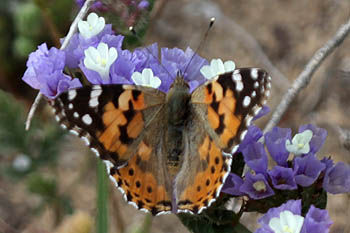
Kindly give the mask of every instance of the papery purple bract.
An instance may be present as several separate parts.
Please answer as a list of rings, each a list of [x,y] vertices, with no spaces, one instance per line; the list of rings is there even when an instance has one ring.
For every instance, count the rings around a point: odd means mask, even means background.
[[[253,175],[251,173],[247,173],[245,177],[245,182],[241,185],[240,190],[243,193],[247,194],[250,198],[255,199],[260,199],[268,197],[274,195],[274,192],[268,183],[264,175],[263,174],[259,174]],[[258,188],[262,188],[264,189],[258,190],[256,188],[256,186],[262,186]]]
[[[202,75],[200,71],[201,66],[208,64],[207,60],[204,59],[197,54],[193,56],[194,52],[188,47],[185,52],[183,50],[176,48],[168,49],[170,48],[161,48],[161,62],[168,72],[164,71],[157,75],[162,81],[162,85],[161,83],[160,89],[166,92],[169,90],[170,86],[167,85],[173,82],[175,79],[179,71],[184,78],[188,83],[190,87],[190,93],[197,87],[201,84],[205,82],[206,80]],[[192,57],[194,58],[191,60]]]
[[[312,204],[308,212],[305,217],[303,228],[302,227],[301,233],[328,233],[330,227],[333,223],[330,218],[328,212],[325,210],[315,208]]]
[[[295,177],[296,183],[304,187],[306,187],[314,183],[320,174],[325,168],[325,165],[318,160],[315,156],[316,155],[307,155],[309,156],[299,157],[295,158],[294,163],[294,167]]]
[[[330,167],[326,170],[324,179],[323,184],[324,189],[328,192],[334,194],[336,194],[350,192],[350,167],[342,162],[338,162],[335,166],[331,167]]]
[[[291,138],[291,129],[287,128],[284,128],[274,127],[271,131],[267,132],[264,137],[267,148],[270,153],[271,157],[275,160],[278,165],[283,166],[287,166],[287,161],[289,154],[289,153],[286,148],[285,143],[286,145],[286,140],[290,140]]]
[[[254,116],[253,121],[254,121],[264,116],[270,112],[270,108],[267,106],[265,104],[256,116]]]
[[[259,127],[255,126],[256,125],[251,125],[248,129],[247,133],[243,140],[240,144],[238,150],[240,152],[241,152],[248,146],[252,143],[257,142],[263,135],[263,134]]]
[[[31,53],[27,62],[27,69],[24,74],[22,80],[35,89],[39,89],[41,93],[47,97],[51,98],[55,98],[59,94],[65,91],[70,88],[80,87],[81,85],[80,81],[77,79],[72,80],[70,76],[64,74],[63,71],[65,64],[65,53],[53,47],[49,51],[45,43],[40,45],[36,51]]]
[[[253,142],[248,146],[244,148],[242,152],[244,156],[244,160],[247,165],[256,172],[259,173],[266,173],[268,164],[268,160],[267,155],[265,151],[264,146],[262,143],[257,142]]]
[[[272,181],[274,188],[282,190],[293,190],[297,189],[297,186],[295,181],[293,169],[280,166],[276,165],[278,166],[273,167],[273,169],[268,172],[269,175]]]
[[[243,183],[244,182],[242,178],[239,176],[233,173],[230,173],[227,178],[221,191],[222,192],[237,196],[241,196],[244,194],[240,191],[240,187]]]

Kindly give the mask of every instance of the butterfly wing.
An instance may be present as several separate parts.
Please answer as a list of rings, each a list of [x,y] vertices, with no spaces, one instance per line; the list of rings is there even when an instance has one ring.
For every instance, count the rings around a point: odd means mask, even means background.
[[[165,94],[155,89],[130,85],[106,85],[102,86],[96,85],[74,89],[62,94],[51,102],[57,119],[62,126],[84,139],[94,152],[105,161],[111,178],[124,194],[125,199],[138,208],[150,211],[154,214],[171,210],[171,185],[167,183],[166,173],[162,164],[162,142],[165,124],[161,119],[164,110]]]
[[[193,119],[198,122],[189,124],[185,138],[186,148],[184,156],[190,156],[189,165],[184,164],[180,171],[175,183],[176,191],[177,207],[179,211],[187,211],[198,213],[213,202],[220,193],[221,188],[230,170],[231,156],[237,149],[240,142],[243,139],[252,120],[259,112],[269,95],[270,89],[270,78],[266,72],[260,69],[252,68],[244,68],[220,75],[214,79],[199,87],[193,92],[191,100],[193,108]]]
[[[144,129],[148,126],[163,106],[165,99],[165,94],[155,89],[128,85],[106,85],[104,86],[97,85],[93,86],[87,86],[76,89],[72,89],[58,96],[55,100],[51,102],[55,112],[57,121],[65,128],[84,139],[94,152],[104,160],[109,160],[113,165],[120,166],[125,164],[134,153],[143,136]]]

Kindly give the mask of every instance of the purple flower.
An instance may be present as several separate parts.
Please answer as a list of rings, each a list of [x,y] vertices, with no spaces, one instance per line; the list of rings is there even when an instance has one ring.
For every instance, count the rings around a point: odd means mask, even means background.
[[[289,200],[289,201],[276,208],[272,208],[264,215],[258,220],[259,224],[261,224],[261,228],[254,232],[257,233],[261,233],[266,232],[271,233],[275,232],[270,228],[270,223],[272,219],[276,218],[280,218],[280,216],[281,212],[288,211],[295,215],[300,216],[301,214],[301,200]]]
[[[318,160],[314,155],[307,155],[309,156],[300,157],[296,157],[294,161],[294,167],[295,177],[296,183],[304,187],[306,187],[314,183],[320,174],[325,168],[325,165]]]
[[[342,162],[338,162],[336,165],[331,167],[326,170],[325,176],[323,182],[323,186],[326,191],[330,193],[335,194],[350,192],[350,167]]]
[[[299,133],[303,132],[306,130],[311,130],[313,134],[311,141],[309,142],[310,148],[310,152],[307,154],[314,154],[320,150],[325,141],[327,136],[327,132],[325,129],[319,128],[314,125],[310,124],[306,125],[304,125],[299,127]]]
[[[238,150],[238,151],[242,152],[247,146],[250,146],[250,144],[258,141],[263,135],[263,134],[259,127],[255,126],[256,125],[251,125],[248,129],[247,133],[243,140],[240,144]]]
[[[230,194],[236,196],[242,196],[243,194],[240,190],[241,185],[243,184],[243,179],[239,176],[233,173],[230,173],[227,178],[221,191],[225,193]]]
[[[293,169],[279,166],[278,165],[268,172],[268,173],[272,181],[273,186],[277,189],[284,190],[293,190],[297,189],[296,181],[295,181]]]
[[[98,34],[87,39],[83,37],[80,33],[75,33],[69,42],[68,46],[64,50],[67,59],[66,64],[69,68],[77,68],[80,62],[84,56],[84,51],[90,47],[90,46],[95,47],[101,42],[105,43],[110,47],[114,47],[117,49],[121,49],[122,44],[124,36],[119,35],[115,36],[111,24],[107,24],[102,31]],[[61,39],[62,44],[65,38]]]
[[[265,151],[264,146],[262,143],[257,142],[253,142],[248,146],[244,148],[242,152],[244,156],[245,163],[252,169],[256,172],[259,173],[266,173],[267,168],[268,164],[268,160],[267,155]]]
[[[247,173],[245,177],[245,181],[244,182],[241,186],[240,188],[240,192],[247,194],[250,198],[255,199],[260,199],[268,197],[274,195],[274,192],[268,183],[264,175],[263,174],[259,174],[253,175],[251,173]]]
[[[36,51],[31,53],[27,62],[27,68],[22,79],[25,82],[33,88],[39,90],[44,95],[50,98],[55,98],[59,94],[65,91],[70,88],[80,87],[81,85],[80,81],[77,79],[72,80],[70,76],[64,74],[63,71],[65,64],[65,53],[53,47],[49,51],[45,42],[44,44],[40,45]]]
[[[269,107],[264,105],[263,107],[259,112],[253,119],[253,121],[254,121],[264,116],[270,112],[270,108]]]
[[[138,4],[137,8],[141,10],[145,9],[149,7],[149,2],[145,0],[143,0]]]
[[[94,2],[91,6],[91,9],[94,10],[101,9],[103,7],[103,3],[99,1]],[[76,0],[76,3],[80,9],[83,5],[84,5],[85,1],[86,0]]]
[[[169,89],[172,82],[176,77],[179,72],[183,76],[190,86],[190,93],[198,86],[206,81],[200,72],[200,68],[204,65],[208,64],[207,60],[206,60],[193,52],[190,48],[187,48],[185,52],[183,50],[176,48],[171,49],[167,48],[161,48],[161,62],[167,71],[167,72],[163,69],[159,69],[160,73],[153,72],[163,81],[161,85],[160,90],[167,92]]]
[[[283,166],[287,166],[287,161],[289,154],[289,153],[286,148],[286,140],[290,140],[291,138],[291,130],[288,128],[284,128],[274,127],[273,129],[265,134],[265,141],[267,148],[270,153],[271,157],[275,160],[278,165]]]
[[[326,210],[322,210],[317,208],[312,205],[311,206],[307,214],[306,213],[304,224],[301,233],[328,233],[330,227],[333,223],[330,218],[328,213]]]

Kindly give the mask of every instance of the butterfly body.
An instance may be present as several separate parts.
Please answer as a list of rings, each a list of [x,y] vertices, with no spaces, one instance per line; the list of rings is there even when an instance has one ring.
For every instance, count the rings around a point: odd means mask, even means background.
[[[246,68],[223,74],[200,86],[190,93],[189,86],[181,75],[176,78],[167,93],[152,88],[132,85],[113,85],[93,86],[70,90],[66,93],[62,94],[52,102],[56,114],[56,118],[63,126],[84,139],[96,154],[106,162],[110,178],[123,193],[126,200],[137,208],[148,211],[155,215],[168,212],[176,213],[181,212],[199,213],[216,199],[229,172],[232,160],[231,155],[237,148],[253,118],[260,110],[264,101],[269,94],[270,79],[265,71],[258,69],[250,69]]]

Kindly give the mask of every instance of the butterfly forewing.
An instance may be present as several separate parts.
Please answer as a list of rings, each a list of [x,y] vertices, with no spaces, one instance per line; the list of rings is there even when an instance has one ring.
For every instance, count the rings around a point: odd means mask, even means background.
[[[124,165],[133,154],[136,147],[142,138],[142,133],[164,103],[165,95],[155,89],[126,85],[106,85],[104,86],[97,85],[93,86],[87,86],[76,89],[72,89],[67,92],[60,95],[52,103],[56,115],[56,119],[65,128],[84,139],[89,146],[104,160],[108,160],[117,166]]]

